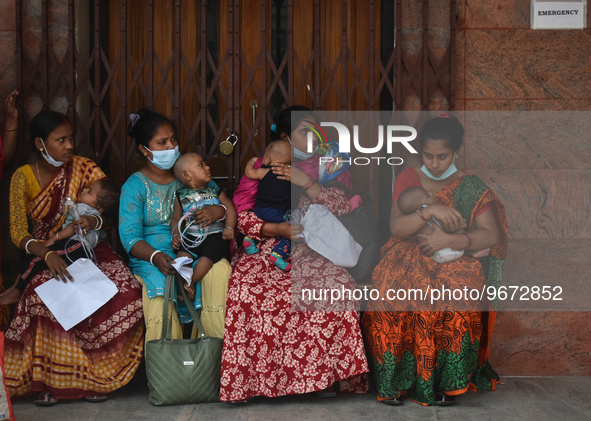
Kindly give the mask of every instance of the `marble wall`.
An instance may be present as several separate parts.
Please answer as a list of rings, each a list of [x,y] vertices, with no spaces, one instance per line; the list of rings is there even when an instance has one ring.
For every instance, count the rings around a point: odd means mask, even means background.
[[[507,208],[510,239],[509,255],[504,278],[505,284],[519,284],[523,282],[540,285],[553,285],[560,281],[570,287],[589,291],[591,251],[591,145],[588,132],[569,129],[568,134],[550,133],[530,124],[526,130],[534,130],[534,136],[516,130],[514,136],[502,138],[494,135],[494,128],[488,131],[491,135],[470,139],[470,131],[482,133],[482,128],[466,126],[467,137],[463,157],[464,168],[480,175],[493,187]],[[501,0],[491,3],[484,0],[464,0],[459,2],[457,109],[469,111],[591,111],[591,30],[530,30],[530,0]],[[500,312],[494,334],[491,361],[501,374],[522,375],[591,375],[591,312],[569,311]],[[590,113],[581,113],[581,118],[589,119]]]

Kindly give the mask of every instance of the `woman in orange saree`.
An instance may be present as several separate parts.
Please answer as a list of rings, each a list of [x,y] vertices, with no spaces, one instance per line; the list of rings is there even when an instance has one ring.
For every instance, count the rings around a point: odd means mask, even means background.
[[[129,382],[135,373],[141,360],[143,339],[141,288],[128,268],[117,254],[105,243],[100,242],[94,249],[99,269],[115,283],[119,291],[113,298],[86,319],[67,331],[63,329],[35,292],[35,288],[53,277],[70,282],[65,253],[74,260],[79,256],[82,248],[80,242],[66,244],[66,240],[58,241],[53,251],[42,244],[64,224],[64,200],[70,196],[75,202],[83,190],[105,175],[92,160],[73,155],[72,125],[63,114],[51,111],[41,111],[31,122],[31,145],[36,153],[34,164],[21,166],[12,177],[10,193],[11,236],[17,246],[36,257],[31,264],[43,259],[49,269],[43,270],[33,277],[22,293],[11,324],[5,335],[5,380],[11,396],[20,396],[34,392],[41,393],[36,403],[40,405],[53,405],[60,399],[86,398],[91,401],[101,401],[107,399],[105,395]],[[99,217],[83,216],[76,222],[84,234],[87,229],[96,229],[102,222]]]
[[[463,128],[457,119],[446,114],[428,121],[422,129],[419,138],[422,148],[423,168],[407,168],[396,179],[390,223],[392,237],[382,249],[380,260],[373,274],[373,286],[386,298],[388,291],[403,291],[420,290],[424,293],[445,287],[449,290],[476,289],[480,292],[484,286],[499,286],[507,250],[507,228],[504,207],[491,189],[477,176],[465,174],[455,168],[455,156],[463,141]],[[370,302],[368,311],[363,314],[362,325],[367,340],[379,402],[400,406],[404,397],[424,405],[454,405],[456,397],[471,388],[479,390],[494,390],[498,377],[488,362],[491,336],[495,318],[494,311],[483,311],[483,307],[471,307],[463,300],[447,300],[444,306],[429,307],[419,300],[401,303],[384,299]],[[397,204],[398,196],[408,187],[421,186],[434,195],[437,204],[421,208],[409,215],[403,215]],[[465,250],[464,256],[444,263],[438,263],[429,256],[446,247]],[[436,228],[432,234],[415,234],[434,216],[447,231]],[[460,228],[464,222],[468,224],[467,233],[449,234]],[[477,258],[469,256],[484,254],[475,252],[490,249],[488,256]]]

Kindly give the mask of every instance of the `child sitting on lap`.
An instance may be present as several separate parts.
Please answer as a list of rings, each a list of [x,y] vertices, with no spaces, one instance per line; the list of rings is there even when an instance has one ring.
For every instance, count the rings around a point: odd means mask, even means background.
[[[210,169],[198,153],[187,153],[178,158],[174,166],[175,177],[185,185],[177,190],[173,216],[171,224],[171,233],[173,237],[173,247],[180,249],[176,256],[186,256],[199,259],[193,269],[190,286],[185,283],[184,287],[190,300],[195,300],[196,283],[203,278],[212,267],[216,263],[229,253],[229,240],[234,239],[234,231],[237,221],[237,216],[233,203],[212,179]],[[223,205],[226,209],[225,223],[222,219],[209,224],[199,224],[195,219],[195,213],[204,207],[210,205]],[[179,233],[179,223],[182,219],[181,230]]]
[[[289,142],[284,140],[276,140],[268,145],[265,150],[261,168],[255,170],[254,166],[259,157],[252,158],[246,166],[245,175],[250,179],[259,180],[256,200],[253,211],[261,219],[267,222],[276,223],[286,222],[286,213],[291,209],[291,182],[278,179],[271,169],[273,165],[281,163],[289,165],[291,161],[291,146]],[[291,251],[291,240],[279,236],[279,241],[272,251],[270,259],[273,264],[286,271],[290,270],[291,266],[287,261]],[[245,237],[243,243],[246,253],[251,254],[258,252],[257,241],[249,237]]]

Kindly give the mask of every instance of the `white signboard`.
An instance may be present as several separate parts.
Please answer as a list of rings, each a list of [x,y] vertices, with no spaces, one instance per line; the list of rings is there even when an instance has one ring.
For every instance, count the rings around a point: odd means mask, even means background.
[[[531,29],[583,29],[586,25],[586,1],[540,1],[532,0],[531,5]]]

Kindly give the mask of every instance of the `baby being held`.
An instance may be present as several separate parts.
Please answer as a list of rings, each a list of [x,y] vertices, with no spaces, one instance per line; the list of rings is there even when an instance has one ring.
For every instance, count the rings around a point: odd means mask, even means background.
[[[270,143],[265,150],[261,168],[255,170],[254,165],[259,157],[252,158],[246,166],[245,175],[250,179],[259,180],[256,200],[253,211],[262,220],[272,223],[281,223],[286,221],[286,213],[291,209],[291,182],[284,180],[280,180],[271,169],[273,165],[278,164],[290,165],[291,159],[291,144],[284,140],[277,140]],[[291,252],[291,240],[279,236],[279,241],[272,251],[270,257],[271,262],[282,270],[289,271],[292,266],[287,261]],[[257,241],[249,237],[245,237],[243,243],[246,253],[253,254],[258,252]]]
[[[78,202],[74,205],[79,216],[89,215],[96,217],[98,230],[88,230],[84,238],[91,247],[96,247],[99,239],[105,237],[105,233],[101,229],[103,224],[101,214],[115,221],[119,205],[120,189],[107,179],[99,179],[90,186],[82,191],[78,198]],[[48,247],[57,241],[72,237],[78,240],[80,239],[76,233],[73,225],[74,217],[72,213],[69,213],[61,229],[44,244]]]
[[[407,189],[400,194],[397,203],[401,212],[406,215],[411,214],[421,207],[425,207],[436,204],[435,200],[431,192],[427,192],[422,186],[414,186]],[[436,252],[431,258],[440,264],[457,259],[464,255],[464,250],[455,250],[448,247]],[[431,234],[434,230],[433,223],[446,232],[436,218],[431,218],[417,233]],[[465,226],[452,233],[464,233],[467,226]]]
[[[173,237],[173,247],[180,249],[176,256],[187,256],[193,258],[199,258],[193,269],[191,281],[191,285],[184,285],[190,299],[194,301],[197,282],[201,280],[212,267],[216,263],[229,253],[229,240],[234,239],[234,231],[237,221],[237,215],[233,203],[212,179],[210,168],[198,153],[188,153],[179,157],[174,166],[175,177],[185,185],[177,190],[173,216],[171,223],[171,233]],[[226,210],[226,216],[216,221],[209,221],[201,222],[204,208],[212,205],[222,205]],[[179,220],[181,227],[179,232]]]
[[[81,241],[78,232],[84,236],[85,244],[92,248],[96,247],[99,240],[107,237],[103,225],[103,216],[111,220],[116,220],[119,205],[120,189],[110,181],[106,179],[99,179],[81,192],[78,198],[78,202],[73,205],[75,209],[66,214],[62,229],[58,231],[43,244],[54,251],[63,251],[70,241]],[[20,274],[13,286],[9,288],[0,295],[0,305],[16,303],[21,293],[33,277],[42,270],[48,268],[43,259],[39,259],[33,266],[29,268],[37,256],[29,254],[23,263]],[[93,216],[96,221],[95,229],[86,231],[78,231],[72,222],[78,218],[73,215],[82,216]],[[83,249],[60,256],[66,261],[75,260],[79,257],[87,257]]]

